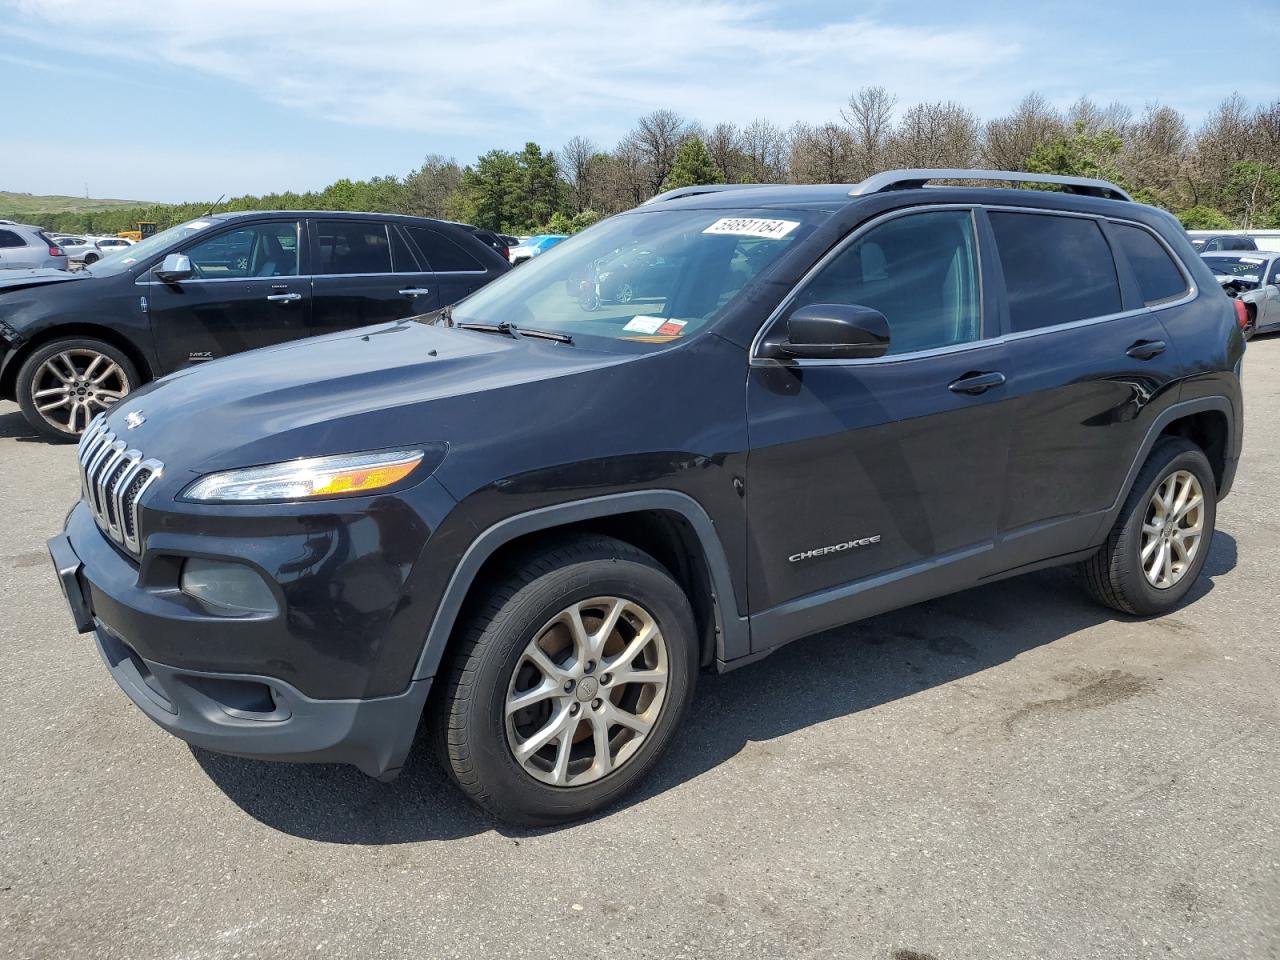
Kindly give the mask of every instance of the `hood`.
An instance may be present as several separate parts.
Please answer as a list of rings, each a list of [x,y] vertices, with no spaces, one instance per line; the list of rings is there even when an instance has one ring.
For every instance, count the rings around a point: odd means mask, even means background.
[[[49,268],[14,270],[0,271],[0,294],[8,291],[63,282],[87,279],[90,275],[82,273],[71,273],[67,271]]]
[[[530,381],[554,379],[625,362],[633,357],[589,351],[579,347],[402,321],[246,352],[172,374],[131,395],[111,410],[107,424],[133,447],[166,464],[166,474],[192,474],[311,456],[453,440],[495,418],[479,411],[479,403],[456,402]],[[144,422],[126,430],[126,417],[136,412]]]

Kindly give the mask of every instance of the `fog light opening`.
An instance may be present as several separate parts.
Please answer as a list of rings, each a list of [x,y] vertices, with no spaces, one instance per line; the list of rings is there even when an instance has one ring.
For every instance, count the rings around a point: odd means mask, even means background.
[[[180,588],[183,593],[199,601],[215,614],[238,616],[255,615],[275,615],[279,609],[275,596],[268,584],[256,570],[242,563],[189,557],[183,564],[180,579]]]

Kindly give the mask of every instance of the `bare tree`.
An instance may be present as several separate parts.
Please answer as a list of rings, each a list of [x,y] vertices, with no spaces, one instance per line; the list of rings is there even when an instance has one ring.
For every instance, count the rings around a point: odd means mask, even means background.
[[[860,89],[851,95],[841,114],[852,135],[850,171],[854,179],[862,179],[888,166],[888,150],[892,134],[893,111],[898,100],[882,86],[869,86]]]
[[[596,144],[589,139],[581,136],[575,136],[566,143],[559,153],[559,161],[562,178],[569,184],[571,200],[575,214],[591,206],[591,195],[593,187],[598,178],[597,168],[600,164],[600,156]]]
[[[970,168],[977,163],[980,137],[979,126],[976,116],[954,101],[916,104],[907,110],[895,130],[891,148],[894,162],[906,167],[947,167]]]
[[[679,147],[690,134],[690,125],[680,115],[669,109],[659,109],[641,117],[628,138],[639,153],[647,168],[651,194],[656,194],[667,178]]]
[[[1187,168],[1186,179],[1193,203],[1228,204],[1224,194],[1236,163],[1251,159],[1256,151],[1255,113],[1243,97],[1236,93],[1221,102],[1196,132],[1193,147]],[[1239,210],[1225,211],[1239,214]]]
[[[442,218],[447,215],[448,200],[459,190],[462,178],[462,169],[455,160],[439,154],[430,154],[424,159],[423,164],[404,178],[404,199],[402,212],[420,216]]]
[[[757,119],[742,130],[741,145],[745,161],[744,181],[756,183],[777,183],[786,181],[786,136],[780,127],[765,119]]]
[[[798,122],[789,130],[790,152],[789,166],[791,181],[801,183],[840,183],[850,179],[852,140],[850,133],[846,128],[831,122],[812,127]]]
[[[1064,133],[1063,119],[1042,95],[1033,92],[1025,97],[1010,115],[987,122],[985,127],[981,152],[984,164],[995,169],[1022,170],[1036,146]]]
[[[1190,135],[1186,124],[1181,114],[1169,107],[1149,102],[1140,117],[1129,125],[1124,135],[1124,145],[1117,160],[1123,179],[1134,188],[1144,190],[1154,198],[1170,204],[1180,188]]]
[[[1123,137],[1132,120],[1132,110],[1127,106],[1114,100],[1105,107],[1100,107],[1088,98],[1082,96],[1068,110],[1066,118],[1068,126],[1075,127],[1078,123],[1085,134],[1096,135],[1107,129]]]
[[[746,174],[746,163],[741,134],[734,123],[722,122],[717,124],[704,136],[704,141],[713,160],[722,172],[727,183],[741,182]]]

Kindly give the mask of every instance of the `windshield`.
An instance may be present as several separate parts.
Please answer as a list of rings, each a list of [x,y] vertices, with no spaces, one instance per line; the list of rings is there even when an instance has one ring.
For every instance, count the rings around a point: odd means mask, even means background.
[[[142,261],[172,244],[185,239],[212,225],[215,221],[208,219],[197,219],[173,227],[133,244],[128,244],[121,240],[104,240],[99,243],[100,249],[113,251],[85,270],[95,276],[112,276],[128,271]]]
[[[1217,256],[1203,257],[1215,275],[1227,276],[1259,283],[1266,261],[1263,257],[1240,255],[1242,256]]]
[[[772,210],[648,210],[612,218],[558,244],[462,301],[453,310],[454,323],[510,324],[592,340],[594,345],[613,349],[642,350],[677,341],[711,325],[745,287],[786,249],[806,236],[827,214]]]

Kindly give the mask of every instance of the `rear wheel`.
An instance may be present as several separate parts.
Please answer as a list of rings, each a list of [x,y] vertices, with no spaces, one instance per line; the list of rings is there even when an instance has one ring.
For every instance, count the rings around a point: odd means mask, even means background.
[[[1188,440],[1170,437],[1159,442],[1152,451],[1101,550],[1082,565],[1090,593],[1102,604],[1125,613],[1154,616],[1172,609],[1186,595],[1204,567],[1215,526],[1217,491],[1212,469],[1202,450]]]
[[[436,705],[435,728],[444,763],[465,793],[500,819],[527,825],[545,825],[585,816],[619,799],[637,785],[668,747],[692,696],[697,666],[696,633],[688,600],[669,574],[649,556],[627,544],[604,536],[578,539],[528,559],[515,574],[493,588],[468,625]]]
[[[90,253],[84,257],[84,262],[87,266],[97,262],[100,258],[98,255]]]
[[[117,348],[99,340],[87,338],[57,340],[36,350],[23,364],[18,373],[16,387],[19,404],[25,418],[41,435],[54,440],[76,440],[92,418],[123,398],[139,384],[139,377],[131,361]]]
[[[1256,333],[1257,307],[1254,303],[1246,303],[1246,324],[1243,331],[1244,340],[1250,340]]]

